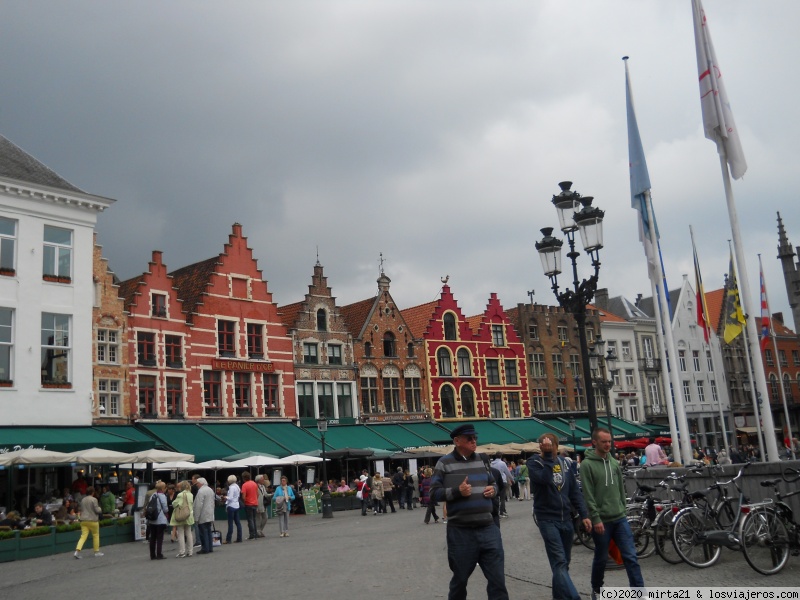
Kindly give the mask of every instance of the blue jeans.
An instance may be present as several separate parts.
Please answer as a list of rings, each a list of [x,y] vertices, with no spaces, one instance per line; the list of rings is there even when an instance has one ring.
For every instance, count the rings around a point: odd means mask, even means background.
[[[213,552],[212,526],[212,522],[206,522],[204,523],[198,523],[197,526],[201,548],[201,551],[208,553]]]
[[[603,586],[604,576],[608,555],[610,540],[614,540],[621,553],[629,581],[629,586],[639,588],[644,587],[643,579],[636,555],[635,546],[630,526],[626,517],[616,521],[604,523],[604,534],[599,535],[593,531],[593,537],[595,545],[595,551],[591,574],[591,585],[594,590],[598,590]]]
[[[574,529],[572,521],[539,520],[538,525],[545,547],[552,573],[552,595],[554,600],[580,600],[580,597],[569,575],[569,567],[571,556],[571,550],[574,534]]]
[[[449,586],[448,600],[465,600],[467,596],[467,583],[477,563],[481,568],[487,580],[487,596],[492,600],[508,600],[509,596],[506,588],[504,572],[504,553],[500,529],[493,524],[477,528],[458,527],[448,524],[447,529],[448,563],[453,574]]]
[[[236,524],[237,536],[236,542],[242,542],[242,527],[240,519],[239,508],[227,507],[228,524],[228,528],[226,536],[226,542],[229,543],[232,541],[233,525]]]

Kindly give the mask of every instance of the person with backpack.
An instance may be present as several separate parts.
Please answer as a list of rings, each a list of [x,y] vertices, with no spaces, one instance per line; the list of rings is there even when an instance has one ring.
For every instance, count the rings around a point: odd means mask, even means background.
[[[365,474],[362,474],[357,484],[357,497],[360,501],[361,505],[361,512],[362,516],[366,516],[368,507],[370,502],[370,496],[371,490],[368,481],[369,477]]]
[[[558,439],[555,434],[546,433],[539,437],[541,456],[535,454],[527,462],[534,499],[534,513],[545,547],[552,573],[552,597],[567,600],[581,600],[569,574],[569,568],[574,532],[572,520],[572,509],[579,512],[587,532],[591,530],[591,521],[574,472],[564,458],[558,455]]]
[[[194,498],[191,492],[191,487],[188,481],[183,480],[177,484],[177,488],[178,492],[172,502],[172,512],[170,520],[170,524],[176,533],[177,540],[179,544],[179,551],[176,558],[191,557],[193,554],[194,541],[193,532],[194,519],[193,512],[193,502]]]
[[[149,543],[150,555],[151,560],[161,559],[165,559],[162,550],[164,533],[168,522],[167,517],[168,509],[168,505],[165,493],[166,485],[163,481],[158,481],[155,486],[155,493],[152,494],[146,506],[145,513],[148,525],[150,529]]]

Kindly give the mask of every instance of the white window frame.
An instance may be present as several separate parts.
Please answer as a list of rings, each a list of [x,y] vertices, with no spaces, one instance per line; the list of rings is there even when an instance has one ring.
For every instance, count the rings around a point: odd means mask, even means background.
[[[105,409],[100,411],[101,416],[120,416],[121,402],[121,389],[120,380],[114,379],[98,379],[98,408],[102,407]]]
[[[71,375],[72,362],[71,358],[72,350],[71,344],[72,338],[70,334],[72,327],[72,316],[67,314],[42,312],[41,335],[43,342],[41,345],[42,355],[42,363],[44,363],[44,353],[48,351],[57,352],[62,352],[66,359],[67,364],[66,369],[66,381],[53,380],[40,383],[44,384],[58,384],[71,385],[72,381],[72,373]],[[53,332],[53,343],[44,343],[45,338],[45,331]],[[59,332],[63,340],[65,338],[65,344],[57,344]],[[52,322],[52,328],[45,329],[45,325],[51,325],[46,320]],[[58,323],[59,317],[61,318],[61,324]],[[64,327],[64,319],[67,325]],[[67,330],[64,336],[64,329]]]
[[[8,355],[8,365],[0,365],[0,367],[7,367],[7,373],[0,373],[0,380],[7,382],[13,382],[14,378],[14,360],[15,326],[15,312],[13,308],[1,307],[0,312],[8,311],[9,320],[8,324],[0,323],[0,346]]]
[[[45,225],[43,233],[43,269],[42,274],[46,276],[63,277],[72,278],[72,253],[74,241],[74,231],[69,229],[49,225]],[[69,233],[69,243],[46,241],[48,230],[57,230]],[[65,256],[68,260],[68,266],[67,273],[61,272],[61,261]],[[49,273],[46,267],[50,267],[51,271]],[[48,256],[49,251],[53,256]],[[53,263],[48,266],[48,262]]]
[[[0,269],[11,270],[16,272],[16,257],[17,253],[16,249],[17,243],[18,221],[14,219],[10,219],[6,217],[0,217]],[[14,231],[9,233],[2,230],[5,224],[9,225]]]
[[[120,343],[119,342],[119,330],[104,328],[98,328],[97,333],[97,362],[105,364],[119,364]]]

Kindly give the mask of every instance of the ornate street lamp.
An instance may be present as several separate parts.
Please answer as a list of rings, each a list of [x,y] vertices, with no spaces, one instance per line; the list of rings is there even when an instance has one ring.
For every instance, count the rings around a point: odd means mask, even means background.
[[[534,245],[539,253],[545,275],[550,279],[552,288],[560,306],[573,315],[578,326],[581,353],[586,391],[589,423],[592,430],[597,426],[597,412],[593,388],[588,383],[592,381],[586,332],[586,305],[591,302],[596,291],[600,265],[599,251],[603,246],[602,226],[604,211],[592,206],[592,197],[582,197],[578,192],[571,190],[572,182],[565,181],[560,183],[561,192],[551,198],[558,216],[560,229],[566,236],[570,251],[567,255],[572,264],[573,286],[560,293],[557,277],[562,273],[561,264],[561,249],[564,241],[552,236],[553,228],[542,228],[543,239]],[[580,231],[581,241],[586,252],[590,257],[594,272],[588,279],[578,280],[577,260],[580,255],[575,246],[575,231]]]
[[[322,454],[322,479],[323,483],[322,490],[322,518],[332,518],[333,514],[331,494],[328,483],[326,463],[327,463],[326,457],[325,434],[328,428],[328,423],[325,417],[317,419],[317,428],[321,436]]]
[[[577,459],[577,453],[575,437],[576,421],[574,417],[570,417],[569,422],[569,427],[571,431],[572,436],[573,448],[573,453]]]
[[[599,337],[595,341],[590,357],[591,370],[595,376],[593,380],[594,385],[599,389],[605,402],[607,427],[612,437],[612,452],[614,448],[612,419],[610,403],[611,398],[610,391],[613,387],[614,383],[613,375],[616,370],[617,358],[613,349],[609,348],[606,355],[603,354],[606,341]]]

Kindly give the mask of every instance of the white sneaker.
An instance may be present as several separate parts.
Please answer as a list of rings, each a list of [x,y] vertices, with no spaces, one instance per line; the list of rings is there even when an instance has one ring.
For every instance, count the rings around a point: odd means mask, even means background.
[[[94,555],[96,557],[100,557],[104,556],[104,553],[97,551],[99,552],[95,552]]]
[[[75,559],[81,559],[82,557],[79,552],[79,551],[76,550],[73,555]]]

